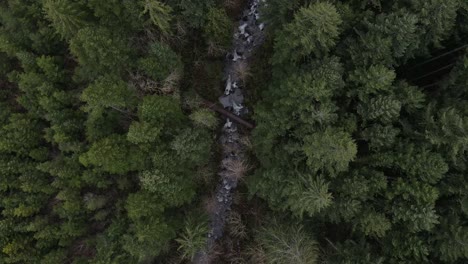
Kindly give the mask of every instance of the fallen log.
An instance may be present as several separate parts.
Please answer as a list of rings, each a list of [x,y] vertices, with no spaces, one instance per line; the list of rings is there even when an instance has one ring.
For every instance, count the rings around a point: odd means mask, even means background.
[[[233,121],[234,121],[250,129],[256,128],[255,127],[255,125],[247,121],[246,121],[238,116],[226,110],[222,107],[216,103],[213,103],[206,100],[204,100],[203,105],[207,108],[217,112]]]

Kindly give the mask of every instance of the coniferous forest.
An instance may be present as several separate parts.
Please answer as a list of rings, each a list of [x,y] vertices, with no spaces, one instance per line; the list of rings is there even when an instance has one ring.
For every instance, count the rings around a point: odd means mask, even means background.
[[[0,264],[86,264],[174,264],[178,263],[253,264],[468,264],[468,0],[1,0],[0,5]]]

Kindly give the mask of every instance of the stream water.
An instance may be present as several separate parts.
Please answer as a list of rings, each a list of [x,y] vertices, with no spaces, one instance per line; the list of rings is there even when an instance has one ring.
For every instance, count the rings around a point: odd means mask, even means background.
[[[239,179],[244,175],[246,167],[244,148],[241,142],[241,133],[238,128],[238,125],[228,118],[226,118],[219,141],[222,147],[222,152],[223,158],[221,162],[220,170],[218,174],[220,178],[216,191],[214,204],[214,208],[210,214],[210,222],[206,248],[197,254],[193,263],[199,264],[204,263],[210,263],[209,256],[217,240],[223,236],[227,218],[231,209],[233,191],[237,187]],[[259,5],[266,5],[265,0],[251,0],[243,12],[233,37],[233,46],[231,52],[226,55],[224,74],[225,85],[223,95],[218,99],[224,108],[239,116],[245,115],[248,111],[244,104],[244,94],[243,71],[248,68],[249,60],[258,46],[262,44],[264,40],[264,36],[263,32],[265,25],[261,20],[259,9]]]

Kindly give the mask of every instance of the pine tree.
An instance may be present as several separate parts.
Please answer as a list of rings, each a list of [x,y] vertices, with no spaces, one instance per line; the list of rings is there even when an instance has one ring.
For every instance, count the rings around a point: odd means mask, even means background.
[[[409,182],[399,179],[394,185],[392,191],[387,194],[392,201],[391,208],[393,216],[393,220],[396,224],[401,221],[405,224],[406,228],[412,232],[417,232],[422,230],[431,231],[439,222],[439,217],[435,210],[435,201],[439,198],[439,193],[437,189],[425,183]]]
[[[161,169],[154,169],[150,171],[143,171],[139,176],[142,188],[158,196],[161,204],[172,207],[180,206],[188,202],[193,198],[195,194],[194,190],[193,179],[187,179],[183,177],[184,175],[177,174],[172,171]]]
[[[166,34],[170,32],[170,25],[172,8],[169,6],[157,0],[145,0],[143,14],[149,13],[150,20],[162,33]]]
[[[200,30],[206,21],[205,15],[209,12],[207,11],[214,6],[216,2],[213,0],[198,1],[194,0],[178,0],[173,4],[181,10],[179,19],[187,24],[192,28],[196,28]]]
[[[261,228],[257,233],[255,238],[257,242],[265,252],[265,256],[267,259],[268,263],[286,263],[309,264],[317,263],[318,257],[317,244],[306,232],[300,224],[287,225],[280,223],[276,220],[273,220],[267,225]]]
[[[117,32],[113,32],[106,28],[100,27],[86,27],[79,30],[75,36],[70,41],[70,51],[77,59],[80,65],[83,77],[84,78],[93,79],[102,74],[120,74],[131,65],[130,59],[132,55],[132,52],[125,37]]]
[[[430,142],[446,152],[454,163],[457,164],[462,155],[467,151],[468,145],[468,138],[466,134],[468,126],[468,120],[457,109],[449,107],[440,109],[438,112],[434,113],[433,109],[436,105],[430,105],[427,109],[425,119],[426,117],[426,127],[425,136]]]
[[[360,212],[355,221],[356,228],[367,236],[378,237],[384,237],[387,231],[391,229],[391,222],[384,214],[376,212],[372,210],[367,209]]]
[[[294,11],[300,7],[300,1],[296,0],[270,0],[269,5],[260,5],[262,15],[261,20],[267,24],[269,28],[269,30],[276,31],[281,29],[283,25],[287,24],[293,16]]]
[[[422,236],[415,233],[408,232],[405,230],[397,230],[390,232],[386,237],[385,243],[383,249],[388,257],[388,263],[399,263],[403,262],[418,263],[427,263],[430,252],[430,246],[427,240],[425,240]]]
[[[376,124],[362,130],[362,138],[368,142],[370,149],[375,150],[385,147],[389,147],[393,145],[396,141],[396,137],[400,134],[400,130],[390,125],[384,126]]]
[[[163,251],[167,250],[169,241],[175,237],[175,229],[167,222],[166,222],[163,215],[164,207],[159,201],[159,196],[146,191],[141,191],[131,194],[128,198],[125,207],[128,213],[128,217],[133,223],[128,233],[123,236],[123,248],[132,256],[139,261],[149,261]]]
[[[231,40],[231,33],[232,23],[224,10],[222,9],[211,8],[208,12],[207,16],[207,20],[203,27],[204,38],[208,41],[209,44],[213,45],[218,48],[223,50],[228,48],[230,44]]]
[[[365,120],[375,121],[384,124],[388,124],[393,122],[399,117],[401,108],[401,102],[395,99],[391,96],[384,96],[380,95],[370,99],[366,103],[361,103],[358,107],[358,112],[361,117]]]
[[[67,40],[71,38],[82,28],[86,27],[89,23],[89,16],[86,12],[82,5],[79,4],[79,2],[66,0],[44,0],[43,7],[47,17],[52,23],[56,31],[60,34],[62,38]]]
[[[390,93],[392,86],[391,86],[396,76],[395,72],[393,70],[389,69],[382,65],[373,65],[366,69],[357,69],[351,73],[349,80],[359,86],[357,90],[358,96],[360,100],[364,100],[370,95]]]
[[[275,53],[272,58],[272,64],[278,64],[288,62],[297,62],[305,56],[313,55],[320,58],[325,56],[335,44],[340,32],[339,27],[342,21],[334,6],[328,3],[315,3],[306,8],[302,8],[296,13],[292,22],[284,26],[275,39]]]
[[[26,114],[13,114],[9,119],[9,123],[4,125],[1,129],[3,136],[0,140],[0,151],[6,153],[12,152],[21,155],[26,155],[33,149],[38,147],[41,143],[41,132],[42,126],[40,122],[30,117]]]
[[[186,166],[189,166],[206,164],[209,159],[211,150],[210,147],[211,145],[209,139],[210,139],[210,135],[207,131],[199,129],[187,129],[178,134],[171,143],[171,148],[175,151],[178,158],[181,159]]]
[[[182,252],[182,258],[192,261],[197,253],[201,250],[206,246],[206,235],[208,232],[208,226],[205,219],[201,218],[190,217],[186,219],[184,224],[185,228],[179,238],[175,239],[180,245],[177,249]]]
[[[387,14],[381,14],[377,16],[375,22],[371,23],[367,23],[369,30],[383,36],[389,36],[391,41],[391,47],[394,58],[410,58],[414,56],[414,54],[419,52],[417,47],[421,46],[417,23],[419,22],[418,16],[403,9]]]
[[[455,215],[451,214],[444,218],[441,223],[437,228],[435,239],[436,244],[435,247],[437,251],[436,254],[442,261],[454,263],[458,260],[462,260],[468,258],[468,228],[460,220],[460,218]]]
[[[357,152],[357,147],[350,135],[344,132],[330,129],[326,129],[325,131],[312,134],[304,137],[304,143],[303,150],[307,158],[307,165],[314,171],[322,170],[333,176],[340,172],[347,170],[349,163],[355,159]]]
[[[320,177],[314,178],[310,176],[306,177],[302,176],[299,181],[291,186],[290,195],[291,197],[289,199],[288,204],[291,210],[301,217],[306,213],[310,216],[312,216],[319,213],[332,204],[333,198],[332,194],[329,191],[328,183]]]
[[[171,73],[175,71],[180,70],[182,63],[180,57],[167,45],[163,43],[159,42],[152,42],[149,47],[148,55],[138,61],[138,68],[146,74],[155,80],[160,82],[167,78]]]
[[[419,29],[423,35],[422,40],[423,43],[430,43],[436,47],[441,45],[441,42],[449,36],[455,26],[455,19],[457,14],[457,10],[460,6],[460,1],[456,0],[443,1],[439,0],[431,0],[427,1],[419,0],[410,1],[411,7],[419,16],[419,20],[422,25]]]
[[[80,156],[79,161],[85,166],[93,166],[107,172],[118,174],[125,174],[131,171],[138,171],[145,167],[145,158],[144,153],[135,146],[126,140],[124,135],[112,135],[93,144],[88,151]]]
[[[381,264],[386,263],[384,257],[381,257],[375,254],[375,250],[371,244],[362,239],[356,241],[350,239],[341,243],[333,244],[331,246],[330,253],[327,254],[326,259],[327,263],[338,264]]]
[[[98,111],[105,108],[109,108],[120,112],[124,112],[129,110],[133,110],[136,104],[136,100],[135,91],[126,83],[118,77],[111,75],[105,75],[100,77],[84,90],[80,99],[87,103],[85,110],[89,112],[94,111]]]

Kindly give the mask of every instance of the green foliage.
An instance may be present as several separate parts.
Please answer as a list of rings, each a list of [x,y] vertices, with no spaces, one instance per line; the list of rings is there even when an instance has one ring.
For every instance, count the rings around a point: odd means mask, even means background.
[[[409,85],[409,84],[403,81],[396,84],[395,95],[402,104],[402,110],[403,110],[411,114],[413,114],[419,111],[425,107],[426,100],[426,95],[423,90],[418,87]]]
[[[184,225],[185,227],[182,234],[176,240],[179,244],[178,250],[181,252],[181,257],[188,260],[192,261],[197,253],[205,247],[207,238],[205,237],[208,232],[208,225],[205,219],[199,217],[199,218],[190,217],[186,219]]]
[[[148,13],[150,17],[151,22],[162,32],[166,34],[170,32],[170,25],[172,8],[169,6],[157,0],[145,0],[143,14],[144,14]]]
[[[443,1],[441,0],[432,0],[426,1],[420,0],[411,1],[411,8],[417,12],[420,18],[420,22],[422,25],[419,30],[421,31],[423,41],[426,42],[431,43],[436,46],[441,45],[441,42],[450,35],[455,25],[455,21],[457,9],[460,7],[460,1],[456,0]]]
[[[65,81],[65,73],[62,68],[63,66],[58,58],[50,56],[41,56],[36,59],[37,66],[38,66],[45,75],[49,81],[54,82],[61,82]]]
[[[373,253],[374,250],[371,245],[363,240],[357,241],[351,240],[347,240],[342,243],[332,245],[334,249],[333,250],[334,252],[327,257],[327,262],[334,264],[383,264],[385,259],[382,257],[375,256]]]
[[[153,124],[157,124],[167,129],[175,130],[182,125],[183,121],[185,121],[185,118],[179,105],[177,99],[170,97],[154,95],[152,96],[146,96],[143,101],[139,107],[138,114],[140,120]]]
[[[276,167],[267,169],[263,168],[256,171],[255,174],[248,178],[249,191],[252,196],[254,194],[264,199],[266,199],[271,207],[278,210],[283,210],[287,209],[289,204],[294,205],[296,201],[292,200],[288,203],[287,198],[290,198],[291,193],[290,192],[291,189],[295,192],[294,188],[287,188],[292,185],[288,179],[292,179],[297,178],[297,175],[292,175],[286,171]],[[296,189],[298,187],[302,188],[301,183],[295,185]]]
[[[349,163],[355,159],[357,152],[357,146],[350,136],[350,135],[344,132],[327,129],[327,130],[309,135],[304,138],[304,143],[303,150],[307,157],[307,165],[314,171],[322,170],[328,172],[332,175],[347,170]]]
[[[389,69],[382,65],[374,65],[366,69],[358,69],[353,72],[350,76],[350,81],[357,84],[359,87],[358,91],[358,96],[361,100],[365,99],[368,95],[383,94],[388,91],[392,88],[391,86],[396,76],[395,72]]]
[[[394,187],[394,190],[388,194],[393,200],[392,210],[394,215],[394,222],[403,221],[408,229],[413,232],[424,230],[430,231],[435,225],[439,223],[438,219],[439,217],[434,209],[435,203],[439,195],[438,191],[433,187],[424,183],[409,182],[405,182],[402,180],[398,180]]]
[[[468,231],[466,226],[461,223],[459,218],[454,215],[450,215],[442,221],[436,236],[436,244],[437,254],[444,262],[454,262],[468,258]]]
[[[155,80],[161,81],[168,77],[171,73],[181,68],[181,60],[179,56],[168,46],[160,42],[154,42],[150,44],[148,54],[145,58],[140,59],[138,62],[138,68],[146,74]]]
[[[100,77],[84,90],[80,99],[87,103],[84,110],[89,111],[99,110],[103,108],[110,108],[122,111],[133,108],[135,104],[135,92],[129,85],[119,78],[111,75],[107,75]]]
[[[391,258],[390,262],[397,263],[403,260],[407,260],[413,263],[428,263],[429,247],[427,241],[423,240],[423,238],[417,235],[411,233],[401,232],[396,231],[388,236],[389,242],[389,247],[384,249],[389,253],[393,252],[395,253],[388,254]]]
[[[17,59],[20,61],[21,66],[26,72],[35,70],[37,66],[35,62],[36,60],[36,58],[34,54],[30,52],[20,51],[22,52],[18,52],[15,54]]]
[[[211,151],[210,146],[210,134],[204,130],[198,129],[186,129],[174,138],[173,142],[171,144],[172,149],[176,152],[176,155],[188,165],[194,164],[199,165],[207,163],[210,156]]]
[[[326,211],[330,219],[334,223],[341,223],[348,222],[352,224],[354,230],[359,231],[365,234],[370,234],[375,235],[376,231],[382,234],[387,229],[388,225],[385,216],[377,211],[378,206],[374,205],[374,201],[379,199],[379,195],[387,191],[387,179],[383,172],[367,169],[361,169],[359,170],[354,170],[344,177],[331,182],[331,188],[335,197],[334,202]],[[366,222],[373,223],[374,221],[374,226],[367,226]],[[384,220],[381,222],[377,222],[377,220]]]
[[[194,196],[193,181],[189,179],[186,179],[177,174],[159,170],[155,169],[151,171],[143,171],[139,176],[142,187],[144,189],[158,195],[160,198],[160,202],[172,206],[179,206],[191,200]]]
[[[394,58],[409,57],[416,52],[421,40],[418,35],[418,28],[417,24],[419,21],[418,16],[409,12],[404,9],[401,9],[396,12],[393,12],[389,14],[382,14],[378,15],[374,23],[368,23],[369,30],[377,34],[385,36],[388,41],[390,41],[392,53]]]
[[[342,21],[334,6],[328,3],[315,3],[306,8],[302,8],[296,13],[292,22],[284,26],[284,27],[275,39],[275,53],[272,59],[272,64],[277,64],[290,61],[295,62],[299,61],[302,57],[313,54],[317,57],[322,57],[328,53],[335,44],[340,32],[339,27]]]
[[[297,224],[288,225],[273,221],[261,228],[257,233],[255,238],[257,242],[263,249],[268,263],[282,264],[287,263],[310,264],[318,263],[318,253],[317,244],[305,231],[301,225]]]
[[[159,196],[145,191],[140,191],[129,196],[125,207],[128,213],[128,216],[134,224],[130,230],[132,234],[128,234],[123,237],[123,247],[129,254],[133,256],[139,261],[147,261],[153,258],[163,251],[167,250],[169,240],[175,238],[175,232],[171,226],[165,221],[161,214],[163,213],[164,207],[159,201]]]
[[[144,97],[143,100],[138,109],[138,116],[140,121],[135,121],[131,124],[126,138],[131,142],[137,144],[148,144],[160,140],[165,135],[173,135],[173,133],[183,127],[183,123],[187,120],[178,104],[177,99],[170,97],[154,95]]]
[[[108,200],[108,199],[106,196],[102,195],[98,195],[91,193],[87,193],[84,197],[85,206],[87,210],[94,211],[103,208],[106,204]]]
[[[127,140],[135,144],[142,144],[140,143],[146,144],[154,142],[158,140],[160,136],[162,131],[162,127],[158,127],[152,124],[144,122],[132,122],[132,123],[129,128],[129,130],[127,136]]]
[[[112,261],[119,264],[127,263],[132,261],[130,257],[122,248],[122,241],[120,240],[123,235],[127,231],[128,225],[126,218],[121,215],[118,216],[121,216],[113,220],[105,231],[96,237],[96,255],[92,261],[94,263],[99,264],[103,264],[108,263]]]
[[[467,63],[465,50],[455,48],[464,45],[458,41],[464,38],[466,11],[460,1],[355,1],[326,3],[304,2],[272,0],[274,5],[267,7],[262,19],[272,24],[274,28],[268,31],[268,39],[275,47],[267,53],[272,65],[263,87],[267,87],[255,107],[256,127],[253,132],[254,151],[259,162],[259,167],[247,183],[251,195],[264,199],[272,210],[282,214],[291,213],[326,240],[320,245],[324,250],[323,263],[464,263],[466,259],[465,237],[467,198],[462,175],[466,175],[466,105]],[[278,17],[273,17],[271,10],[277,10]],[[451,66],[439,71],[444,64]]]
[[[396,120],[399,116],[401,108],[401,102],[395,99],[390,96],[377,96],[379,97],[371,98],[368,102],[361,104],[358,108],[358,112],[364,120],[376,121],[381,123],[386,124],[390,123]]]
[[[52,23],[56,31],[60,34],[62,38],[69,39],[73,37],[80,29],[88,25],[87,18],[88,16],[85,9],[78,2],[66,0],[44,0],[43,7],[47,17]]]
[[[0,140],[0,263],[138,263],[154,261],[155,257],[175,247],[176,230],[181,230],[181,208],[195,198],[197,187],[193,171],[206,163],[210,155],[212,136],[199,124],[195,130],[181,107],[178,99],[157,95],[145,96],[136,88],[141,88],[139,76],[145,81],[153,82],[146,77],[155,78],[159,87],[172,81],[168,76],[183,69],[182,57],[173,51],[172,47],[157,41],[163,37],[160,33],[173,27],[173,22],[181,21],[179,7],[168,13],[170,4],[153,5],[156,1],[111,0],[107,1],[89,0],[7,0],[0,3],[0,116],[2,136]],[[177,35],[185,45],[195,32]],[[145,22],[148,18],[161,27],[160,32],[155,31]],[[213,118],[207,118],[205,125],[214,126]],[[146,182],[139,187],[139,174]],[[178,51],[187,56],[180,44]],[[138,70],[140,61],[147,64]],[[205,13],[199,17],[204,25]],[[166,43],[174,43],[173,39],[166,39]],[[184,144],[191,145],[191,149],[184,148]]]
[[[369,142],[369,147],[373,150],[377,150],[383,147],[388,147],[392,146],[395,142],[397,137],[401,130],[390,125],[384,126],[379,124],[375,124],[367,128],[362,131],[362,138]]]
[[[88,76],[95,77],[101,74],[108,74],[113,73],[120,74],[131,65],[130,59],[132,54],[132,52],[124,36],[123,36],[117,32],[113,32],[106,28],[100,27],[87,27],[80,30],[70,41],[70,51],[76,58],[83,70]]]
[[[243,155],[249,157],[257,170],[245,180],[251,200],[233,195],[234,209],[244,215],[234,213],[223,239],[222,253],[212,262],[381,264],[465,263],[468,258],[468,189],[465,176],[467,172],[468,59],[464,47],[468,34],[468,8],[464,0],[329,1],[268,0],[260,2],[260,23],[265,22],[265,43],[248,62],[254,71],[255,83],[242,87],[257,126],[253,131],[251,146]],[[200,108],[201,100],[185,101],[185,91],[192,89],[207,99],[216,101],[223,72],[223,58],[217,54],[231,45],[232,19],[239,15],[244,1],[150,0],[4,0],[0,7],[0,263],[161,263],[193,260],[196,252],[206,246],[207,219],[197,220],[200,198],[216,187],[196,180],[198,175],[217,170],[209,161],[217,158],[213,142],[218,124],[216,114]],[[292,216],[280,222],[264,217],[275,214]],[[175,88],[175,79],[182,92],[184,107]],[[243,260],[247,247],[258,251]],[[245,223],[236,234],[240,217]],[[321,238],[316,243],[313,234]]]
[[[208,12],[209,9],[216,5],[215,0],[196,1],[192,0],[171,0],[181,11],[180,19],[186,23],[193,28],[200,28],[204,25],[206,20],[205,16]]]
[[[232,23],[226,13],[225,9],[210,8],[207,15],[207,20],[203,28],[204,37],[207,41],[211,42],[216,46],[220,48],[225,49],[229,47],[231,40]]]
[[[440,109],[437,113],[433,113],[433,109],[434,105],[427,108],[426,116],[426,120],[427,127],[425,133],[426,138],[433,144],[446,151],[452,160],[456,163],[458,162],[459,156],[466,152],[468,148],[468,138],[465,132],[468,125],[468,119],[462,115],[460,113],[457,109],[450,107]]]
[[[21,155],[24,155],[35,148],[38,147],[41,141],[40,124],[38,121],[31,118],[24,114],[13,114],[9,119],[9,123],[5,124],[1,129],[3,137],[0,140],[0,152],[10,152],[17,153]]]
[[[104,109],[95,109],[88,117],[85,124],[86,129],[85,133],[87,139],[91,142],[93,142],[103,138],[112,134],[119,130],[120,112],[118,111],[104,111]]]
[[[215,129],[216,128],[218,124],[218,120],[215,114],[211,111],[207,109],[200,109],[190,114],[190,118],[196,125],[201,127],[205,127],[211,130]]]
[[[144,168],[145,160],[144,153],[135,146],[126,140],[125,136],[117,135],[112,135],[94,143],[88,151],[80,156],[80,162],[86,166],[94,166],[104,171],[117,174],[125,174],[131,171],[136,171]]]
[[[122,34],[133,34],[143,28],[145,21],[141,15],[143,8],[141,0],[137,1],[129,0],[109,0],[105,1],[95,0],[85,0],[87,6],[94,15],[95,18],[98,19],[98,24],[104,26]]]
[[[294,189],[289,191],[293,194],[293,198],[289,206],[293,212],[302,217],[305,211],[310,217],[320,212],[331,205],[333,199],[332,195],[329,191],[329,184],[319,177],[315,179],[309,176],[310,177],[302,177],[300,186],[293,186]]]
[[[391,229],[391,222],[386,218],[384,214],[371,211],[364,212],[361,216],[357,218],[357,225],[359,229],[367,236],[384,237],[386,232]]]
[[[268,25],[269,30],[275,30],[275,31],[279,29],[289,21],[292,16],[293,11],[295,11],[300,5],[300,0],[270,0],[268,5],[261,5],[260,8],[263,15],[261,19],[263,21]]]

